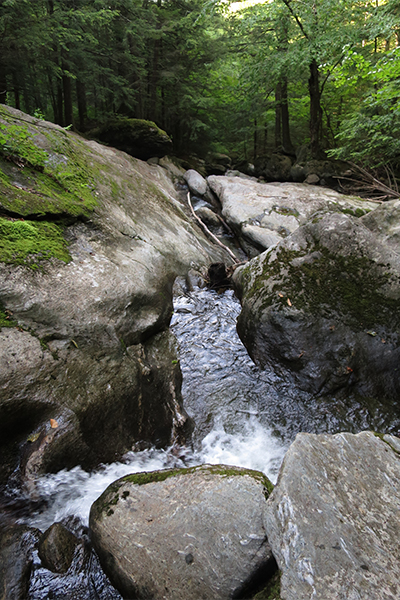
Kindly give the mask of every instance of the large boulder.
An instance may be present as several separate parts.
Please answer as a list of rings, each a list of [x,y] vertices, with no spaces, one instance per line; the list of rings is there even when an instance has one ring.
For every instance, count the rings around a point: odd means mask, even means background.
[[[302,225],[317,211],[331,212],[336,211],[354,215],[359,217],[376,208],[376,203],[364,201],[356,197],[342,195],[334,191],[315,186],[298,183],[280,183],[266,184],[235,177],[209,176],[208,181],[209,185],[219,199],[222,205],[222,215],[238,236],[244,249],[252,256],[273,246],[289,235]]]
[[[119,118],[110,120],[98,128],[91,131],[88,135],[93,138],[125,152],[139,159],[146,160],[152,157],[162,157],[172,152],[173,146],[172,141],[168,134],[157,126],[154,122],[145,120],[119,117]]]
[[[0,477],[14,469],[19,446],[23,445],[23,466],[28,478],[42,471],[53,471],[80,463],[88,468],[101,461],[111,461],[141,440],[160,445],[168,444],[184,432],[188,421],[182,406],[180,391],[181,377],[174,338],[167,330],[172,312],[172,289],[175,276],[185,276],[190,269],[200,270],[224,257],[185,216],[172,183],[165,169],[139,161],[119,151],[81,138],[53,124],[37,120],[9,107],[0,108],[0,131],[6,142],[0,148],[0,430]]]
[[[400,549],[398,541],[400,534],[399,508],[400,504],[400,439],[387,435],[381,439],[371,432],[363,432],[357,435],[342,433],[332,436],[300,433],[287,452],[279,475],[278,482],[266,506],[264,521],[269,541],[281,571],[281,597],[287,600],[394,600],[400,597]]]
[[[92,540],[106,573],[117,588],[126,598],[163,598],[173,600],[183,600],[249,598],[253,586],[268,578],[275,567],[263,526],[263,511],[272,486],[262,473],[234,467],[204,465],[188,469],[159,471],[128,476],[113,483],[91,507],[90,524]]]
[[[362,397],[386,399],[391,413],[398,415],[397,403],[400,389],[400,374],[398,368],[400,357],[399,335],[400,327],[400,255],[365,226],[361,220],[345,214],[333,213],[315,219],[300,228],[270,251],[265,252],[237,270],[234,276],[237,291],[242,303],[242,311],[238,320],[238,331],[251,356],[257,364],[291,374],[295,383],[299,388],[315,395],[346,394],[352,392]]]

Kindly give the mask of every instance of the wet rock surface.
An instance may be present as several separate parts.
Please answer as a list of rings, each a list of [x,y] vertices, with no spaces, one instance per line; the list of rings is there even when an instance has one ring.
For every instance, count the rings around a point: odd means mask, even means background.
[[[264,521],[269,541],[281,571],[281,597],[287,600],[357,600],[395,600],[400,594],[400,560],[398,540],[400,533],[399,513],[400,503],[400,472],[399,439],[388,435],[381,439],[369,431],[356,435],[341,433],[333,436],[325,435],[299,434],[285,456],[277,484],[267,504]]]
[[[29,583],[32,569],[34,548],[37,544],[40,533],[38,530],[22,525],[15,525],[10,527],[0,526],[0,598],[7,600],[26,600],[28,596]]]
[[[40,538],[38,546],[39,556],[44,567],[56,573],[65,573],[71,565],[76,546],[78,545],[78,539],[66,528],[60,523],[54,523]]]
[[[29,589],[23,600],[47,600],[51,598],[55,600],[121,600],[121,595],[112,585],[102,570],[98,558],[91,545],[87,530],[78,519],[69,517],[62,522],[54,524],[40,537],[38,548],[33,550]],[[74,549],[73,553],[69,552],[68,560],[64,561],[68,554],[67,549],[70,543],[72,539]],[[55,571],[55,565],[62,566],[62,571]],[[54,538],[48,545],[49,538]],[[51,559],[49,564],[46,558]],[[44,541],[47,535],[48,541]]]
[[[363,397],[377,397],[388,401],[387,411],[395,413],[400,383],[397,365],[399,358],[398,330],[400,319],[398,300],[400,295],[400,255],[381,240],[358,219],[342,214],[330,214],[309,223],[299,229],[273,249],[252,260],[249,264],[236,270],[234,278],[243,308],[238,320],[238,331],[250,354],[257,364],[277,369],[282,373],[289,373],[301,389],[317,395],[324,395],[353,392]]]
[[[271,485],[261,473],[233,467],[203,465],[190,469],[137,474],[123,478],[112,484],[92,506],[90,518],[91,537],[106,573],[126,598],[168,598],[175,600],[246,598],[250,597],[252,587],[274,571],[274,563],[262,523],[262,513]]]

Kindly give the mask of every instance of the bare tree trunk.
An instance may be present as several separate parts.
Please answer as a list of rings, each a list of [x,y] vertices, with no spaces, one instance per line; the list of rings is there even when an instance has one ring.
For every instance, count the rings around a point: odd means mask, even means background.
[[[283,76],[281,83],[281,108],[282,130],[282,144],[284,152],[291,154],[295,151],[291,140],[290,133],[289,113],[288,100],[288,87],[287,78]]]
[[[73,124],[73,116],[72,93],[71,77],[66,73],[67,67],[63,60],[62,67],[63,73],[62,77],[62,81],[64,102],[64,121],[66,126]]]
[[[319,70],[317,62],[314,58],[310,66],[310,76],[308,82],[310,101],[310,137],[311,153],[314,158],[320,158],[322,153],[320,143],[322,119],[321,98],[319,83]]]
[[[275,89],[275,149],[280,149],[282,145],[282,130],[281,126],[282,122],[282,89],[281,82],[278,82]]]
[[[79,127],[80,131],[84,132],[87,118],[87,108],[86,93],[85,84],[77,79],[76,84],[76,88],[77,98],[79,117]]]
[[[254,137],[253,156],[253,160],[255,161],[257,157],[258,138],[257,133],[257,121],[258,120],[254,119]]]
[[[0,104],[6,104],[7,102],[7,85],[6,70],[5,66],[1,63],[0,64]]]
[[[15,106],[19,111],[21,107],[20,104],[20,93],[19,84],[16,72],[14,70],[12,74],[13,82],[13,86],[14,98]]]
[[[63,93],[62,82],[59,80],[57,80],[57,113],[55,116],[56,123],[62,126],[64,126],[63,110]]]

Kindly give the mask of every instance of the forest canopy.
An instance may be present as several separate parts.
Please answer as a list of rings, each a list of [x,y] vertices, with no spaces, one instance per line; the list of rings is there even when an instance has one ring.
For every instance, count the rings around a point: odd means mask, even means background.
[[[307,145],[314,159],[325,155],[352,160],[365,167],[388,166],[398,171],[400,161],[400,0],[244,0],[240,3],[223,0],[5,0],[0,1],[0,102],[85,133],[118,115],[154,121],[171,135],[177,155],[196,151],[200,155],[210,150],[227,153],[235,159],[252,161],[272,150],[292,154],[300,147]]]

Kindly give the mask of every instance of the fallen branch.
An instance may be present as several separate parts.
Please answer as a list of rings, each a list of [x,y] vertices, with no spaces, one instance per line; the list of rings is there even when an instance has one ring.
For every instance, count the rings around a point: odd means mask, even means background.
[[[399,198],[400,196],[397,183],[394,177],[392,181],[388,171],[386,170],[389,181],[393,187],[388,186],[376,178],[369,172],[365,169],[351,162],[348,163],[361,174],[361,180],[346,176],[335,176],[340,182],[347,181],[355,185],[355,191],[368,194],[379,193],[384,194],[376,198],[367,198],[372,201],[381,202],[390,198]],[[341,187],[347,191],[344,186]]]
[[[198,222],[208,236],[210,236],[213,241],[227,252],[235,263],[241,262],[228,247],[221,242],[208,228],[205,224],[198,216],[195,212],[192,205],[190,197],[190,193],[188,191],[187,198],[188,204],[192,214]]]

